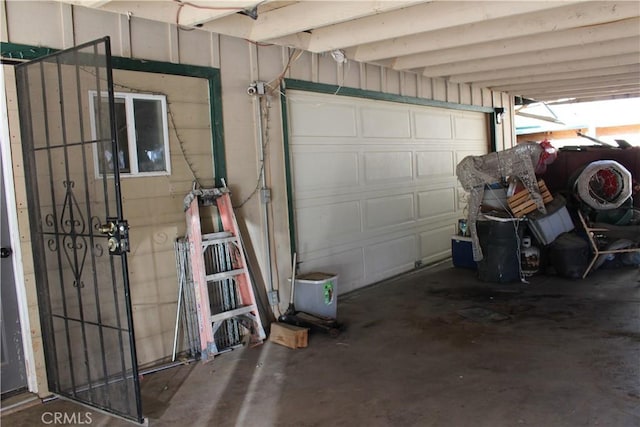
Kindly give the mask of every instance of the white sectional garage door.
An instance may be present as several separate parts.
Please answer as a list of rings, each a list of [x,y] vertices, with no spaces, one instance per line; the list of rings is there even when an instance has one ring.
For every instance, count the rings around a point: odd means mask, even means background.
[[[455,175],[455,166],[464,156],[484,154],[489,150],[488,114],[481,113],[290,90],[287,94],[289,126],[289,138],[297,250],[301,272],[320,271],[338,274],[339,293],[343,293],[413,269],[417,262],[427,263],[450,257],[450,236],[454,233],[458,218],[463,217],[464,195]]]

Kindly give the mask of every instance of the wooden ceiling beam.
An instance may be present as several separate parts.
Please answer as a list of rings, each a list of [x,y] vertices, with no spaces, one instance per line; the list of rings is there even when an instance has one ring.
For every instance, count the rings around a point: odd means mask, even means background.
[[[640,93],[640,84],[634,84],[610,89],[605,88],[599,89],[598,88],[585,90],[577,89],[578,90],[555,91],[545,91],[530,93],[526,95],[529,98],[541,101],[556,99],[591,96],[609,95],[618,94]]]
[[[253,26],[252,18],[238,14],[233,15],[230,15],[223,18],[203,23],[201,29],[207,31],[239,38],[247,39],[250,37]]]
[[[618,55],[640,52],[640,36],[636,36],[627,38],[552,49],[545,49],[495,57],[434,66],[425,68],[422,73],[426,77],[452,76],[458,74],[496,70],[526,66],[530,66],[533,70],[545,65],[561,62],[582,60],[597,57]]]
[[[106,5],[107,4],[112,2],[112,0],[56,0],[56,1],[64,3],[70,3],[68,4],[83,6],[89,8],[99,8]]]
[[[449,78],[450,81],[456,83],[470,83],[482,81],[506,79],[528,76],[534,74],[548,74],[557,73],[578,72],[583,70],[630,65],[635,65],[640,63],[640,53],[630,53],[625,55],[610,56],[574,61],[570,61],[544,65],[537,65],[537,64],[521,67],[508,68],[463,74],[456,75]]]
[[[84,6],[94,8],[99,8],[111,2],[111,0],[97,0],[93,1],[83,1],[81,2]]]
[[[313,31],[318,28],[335,25],[348,21],[355,20],[372,15],[377,15],[420,3],[425,0],[405,0],[401,1],[358,1],[354,2],[336,1],[303,1],[262,14],[258,14],[258,18],[254,23],[249,38],[254,41],[264,41],[310,30]]]
[[[498,1],[487,1],[475,2],[433,2],[401,10],[381,16],[368,19],[363,19],[344,24],[340,27],[332,26],[312,33],[309,43],[309,49],[315,52],[321,52],[336,47],[348,47],[404,37],[411,37],[415,34],[445,29],[449,27],[475,23],[484,20],[490,20],[515,16],[536,11],[557,7],[562,2],[511,2],[506,8],[504,2]]]
[[[273,44],[307,50],[310,34],[304,31],[319,25],[327,25],[333,19],[348,19],[348,17],[363,14],[380,13],[384,11],[393,10],[409,4],[415,4],[416,0],[410,1],[379,1],[372,4],[367,2],[341,3],[340,6],[350,4],[349,10],[344,11],[336,6],[332,7],[324,1],[318,2],[302,2],[273,10],[259,15],[256,21],[249,19],[245,16],[233,15],[204,23],[201,29],[221,34],[248,39],[253,41]]]
[[[640,134],[640,124],[632,124],[628,125],[624,125],[603,127],[596,127],[596,137],[605,136],[617,135],[628,134]]]
[[[590,102],[603,100],[624,99],[640,97],[640,91],[636,92],[631,92],[620,94],[599,95],[581,96],[577,96],[570,99],[559,101],[553,101],[549,100],[548,103],[551,105],[556,105],[576,103],[583,102]]]
[[[619,84],[623,84],[636,82],[640,82],[640,75],[637,73],[627,73],[625,74],[600,76],[596,77],[560,79],[556,80],[534,83],[525,83],[501,86],[497,85],[491,88],[491,90],[514,93],[518,93],[547,88],[564,88],[568,87],[575,88],[600,87],[604,85]]]
[[[564,130],[542,131],[537,131],[530,133],[521,133],[517,135],[517,142],[520,143],[528,141],[542,141],[546,139],[549,140],[571,139],[578,138],[577,132],[585,133],[589,130],[585,128],[577,128],[579,129]],[[586,146],[588,144],[585,139]]]
[[[56,0],[62,2],[131,16],[151,20],[174,24],[178,23],[182,26],[194,26],[208,21],[220,19],[224,17],[237,14],[239,11],[250,8],[258,4],[273,1],[267,0],[260,2],[253,0],[248,1],[242,0],[213,1],[205,0],[192,0],[186,3],[181,7],[180,3],[172,0],[152,1],[94,1],[72,0]],[[243,17],[250,21],[250,17]]]
[[[579,138],[577,131],[586,134],[589,129],[583,128],[578,129],[562,130],[539,131],[528,133],[520,133],[517,137],[518,142],[531,141],[541,141],[545,139],[554,140]],[[612,126],[602,127],[595,127],[595,133],[597,138],[605,136],[614,136],[628,134],[640,133],[640,124],[633,124],[631,125]]]
[[[457,47],[399,57],[394,61],[394,68],[402,70],[488,58],[493,58],[498,56],[511,55],[543,49],[551,49],[572,46],[577,46],[629,37],[638,36],[640,25],[640,18],[636,17],[621,21],[571,29],[555,32],[532,35],[482,43],[477,43],[473,45]]]
[[[318,53],[329,51],[338,48],[342,49],[368,43],[378,42],[399,37],[408,36],[418,33],[443,29],[454,25],[471,24],[479,20],[500,18],[542,10],[568,4],[564,2],[510,2],[507,8],[503,1],[429,2],[377,15],[315,29],[309,34],[299,34],[270,42],[296,47]]]
[[[170,1],[148,2],[150,1],[111,1],[98,8],[101,10],[127,15],[134,17],[170,23],[175,23],[177,18],[177,14],[179,6],[176,2]],[[73,3],[85,6],[82,1],[78,2]]]
[[[552,33],[573,28],[600,24],[639,16],[637,2],[597,2],[566,5],[560,7],[498,19],[484,20],[480,16],[475,24],[455,25],[455,22],[449,21],[451,27],[440,30],[421,33],[358,46],[352,59],[364,62],[376,61],[380,59],[403,56],[423,52],[472,45],[482,42],[497,42],[504,39],[520,37],[548,32]],[[506,3],[510,6],[502,6],[508,9],[513,3]]]
[[[531,74],[519,77],[505,77],[501,79],[478,81],[473,84],[484,87],[497,88],[501,86],[511,85],[554,82],[556,81],[583,78],[609,76],[612,78],[622,74],[634,74],[640,77],[640,64],[632,64],[619,66],[578,70],[568,72],[537,74]]]
[[[243,10],[251,9],[262,2],[254,1],[235,0],[231,1],[206,1],[190,0],[185,2],[180,13],[179,25],[189,27],[194,26],[235,14]],[[251,17],[245,16],[244,18],[250,21]],[[266,2],[273,0],[264,0]]]

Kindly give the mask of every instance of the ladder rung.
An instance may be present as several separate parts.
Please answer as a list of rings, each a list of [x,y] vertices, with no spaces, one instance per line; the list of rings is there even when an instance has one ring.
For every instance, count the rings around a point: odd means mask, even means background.
[[[247,270],[244,268],[240,268],[242,269],[238,269],[222,272],[217,273],[209,275],[206,276],[206,280],[209,282],[210,281],[218,281],[237,276],[238,275],[246,273]]]
[[[202,234],[202,240],[214,240],[228,237],[232,237],[233,235],[231,232],[227,231],[221,231],[223,232],[218,232],[212,233]]]
[[[231,243],[235,243],[238,241],[237,237],[233,236],[228,236],[230,237],[223,237],[215,239],[205,240],[202,241],[202,244],[203,248],[208,248],[206,247],[214,245],[218,244]]]
[[[254,305],[247,305],[249,306],[244,306],[231,310],[211,315],[210,320],[212,322],[216,322],[228,319],[249,313],[253,311],[257,311],[257,307]]]

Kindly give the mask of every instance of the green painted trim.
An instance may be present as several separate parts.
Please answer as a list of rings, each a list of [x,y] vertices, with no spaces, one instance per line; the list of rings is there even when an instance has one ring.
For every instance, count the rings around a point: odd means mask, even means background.
[[[497,139],[498,133],[497,118],[497,114],[494,109],[490,115],[490,121],[489,125],[490,129],[490,135],[491,139],[490,144],[490,152],[494,152],[498,151],[497,148]]]
[[[459,104],[448,102],[386,93],[347,87],[305,81],[293,79],[285,79],[286,89],[301,90],[320,93],[357,97],[367,99],[395,102],[406,104],[444,108],[458,110],[488,113],[495,112],[492,107],[477,106],[464,104]]]
[[[34,60],[57,52],[60,50],[56,49],[20,44],[4,42],[0,42],[0,55],[3,58],[25,60]]]
[[[215,68],[192,65],[171,63],[159,61],[135,59],[123,57],[112,56],[112,66],[116,69],[157,73],[186,76],[191,77],[210,78],[215,76],[215,72],[220,70]],[[32,60],[41,59],[45,56],[60,52],[62,50],[53,48],[33,46],[21,44],[5,42],[0,42],[0,53],[3,58],[14,59]]]
[[[171,63],[151,60],[144,60],[113,56],[112,61],[113,69],[164,74],[190,77],[203,78],[208,80],[213,163],[215,180],[215,186],[222,186],[222,180],[226,178],[226,165],[221,94],[222,90],[220,70],[216,68],[192,65]],[[4,42],[0,42],[0,56],[7,59],[36,60],[60,51],[59,49]]]
[[[134,59],[122,57],[112,57],[113,68],[117,69],[174,75],[194,77],[209,79],[213,78],[217,69],[213,68],[191,65],[154,61]]]
[[[214,169],[215,183],[216,187],[223,187],[223,181],[227,178],[223,121],[222,91],[221,78],[219,69],[212,68],[213,75],[209,79],[210,120],[211,124],[212,136],[213,165]]]
[[[285,169],[285,173],[287,200],[289,228],[289,233],[291,252],[291,257],[297,250],[296,238],[295,219],[293,205],[293,188],[291,162],[289,150],[290,148],[289,141],[288,112],[286,98],[286,90],[284,85],[281,86],[281,109],[282,123]]]

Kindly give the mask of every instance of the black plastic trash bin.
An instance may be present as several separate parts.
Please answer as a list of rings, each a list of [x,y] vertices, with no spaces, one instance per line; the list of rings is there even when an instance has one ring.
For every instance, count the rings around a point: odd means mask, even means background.
[[[503,283],[520,280],[520,261],[518,255],[518,237],[519,233],[516,229],[517,222],[509,221],[504,222],[491,220],[477,221],[477,227],[478,235],[484,258],[477,263],[478,267],[478,278],[482,281]]]

